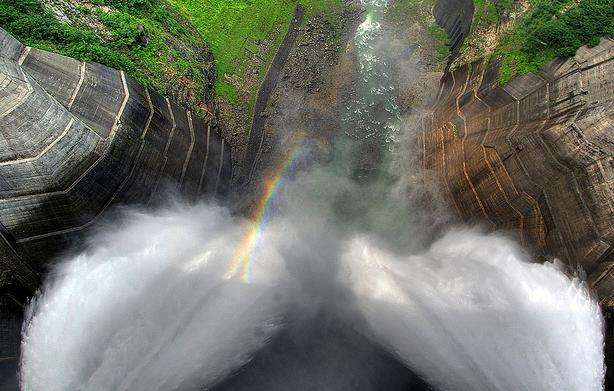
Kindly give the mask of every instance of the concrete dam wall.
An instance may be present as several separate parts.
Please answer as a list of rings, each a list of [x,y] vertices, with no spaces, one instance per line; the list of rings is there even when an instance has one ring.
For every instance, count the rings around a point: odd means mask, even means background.
[[[6,324],[0,325],[0,358],[14,357],[18,344],[20,321],[18,311],[14,317],[3,309],[21,302],[38,288],[42,274],[48,261],[98,220],[115,204],[147,204],[156,201],[156,195],[168,189],[178,191],[189,200],[226,191],[232,175],[230,148],[218,134],[214,122],[197,117],[165,98],[145,88],[123,72],[95,63],[86,63],[38,49],[25,47],[0,28],[0,311]]]
[[[498,64],[485,59],[444,74],[431,114],[424,118],[423,164],[436,173],[450,202],[463,220],[478,220],[496,228],[515,232],[522,242],[541,254],[553,255],[573,266],[582,266],[588,273],[603,302],[612,305],[614,290],[611,273],[614,212],[612,192],[614,138],[612,134],[613,98],[614,42],[610,39],[603,39],[600,45],[593,48],[581,47],[574,58],[554,60],[537,75],[531,74],[517,78],[504,87],[498,87]],[[453,51],[460,46],[470,32],[474,9],[472,0],[440,0],[433,9],[437,21],[449,34]]]
[[[447,73],[442,78],[439,91],[431,112],[422,119],[422,163],[440,183],[440,188],[460,219],[475,222],[512,233],[538,256],[559,258],[572,269],[579,266],[586,272],[588,281],[598,296],[606,318],[606,389],[614,383],[614,323],[612,319],[614,311],[614,125],[614,77],[614,40],[605,37],[597,47],[581,47],[573,58],[555,60],[543,68],[539,74],[530,74],[514,79],[504,87],[497,86],[499,71],[497,62],[484,59]],[[473,14],[473,1],[455,0],[440,0],[433,9],[436,19],[451,37],[452,61],[470,30]]]
[[[449,201],[462,219],[484,222],[494,228],[515,232],[520,240],[539,254],[555,256],[572,267],[581,266],[589,275],[589,280],[606,306],[614,307],[614,255],[611,248],[614,235],[613,165],[614,141],[613,125],[614,109],[613,97],[614,41],[606,37],[595,48],[581,47],[574,58],[555,60],[543,68],[540,73],[517,77],[504,87],[498,86],[499,69],[497,62],[484,59],[444,74],[431,114],[423,118],[423,165],[436,174]],[[440,0],[433,9],[437,22],[450,34],[453,53],[459,47],[470,32],[474,9],[472,0]]]
[[[424,117],[423,164],[440,178],[443,190],[460,217],[465,220],[479,220],[495,228],[515,232],[522,242],[540,254],[554,255],[568,264],[582,267],[605,304],[611,305],[614,299],[614,283],[612,243],[614,233],[613,184],[614,173],[612,155],[614,144],[612,121],[614,106],[611,93],[614,88],[614,41],[605,38],[596,48],[582,47],[573,59],[553,61],[537,75],[531,74],[517,78],[503,88],[497,85],[497,64],[483,61],[462,67],[444,76],[436,103],[430,116]]]

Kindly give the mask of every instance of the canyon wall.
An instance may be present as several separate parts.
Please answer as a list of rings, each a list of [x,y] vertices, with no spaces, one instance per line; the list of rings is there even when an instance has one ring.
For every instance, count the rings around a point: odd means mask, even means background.
[[[41,277],[53,256],[75,243],[82,233],[99,221],[112,206],[120,204],[146,205],[157,202],[157,196],[168,190],[178,192],[190,200],[226,191],[232,175],[230,148],[218,134],[215,122],[204,120],[141,85],[124,73],[96,63],[86,63],[38,49],[25,47],[0,28],[0,312],[2,316],[0,327],[0,359],[15,358],[18,347],[20,320],[19,310],[8,310],[19,305],[39,287]]]

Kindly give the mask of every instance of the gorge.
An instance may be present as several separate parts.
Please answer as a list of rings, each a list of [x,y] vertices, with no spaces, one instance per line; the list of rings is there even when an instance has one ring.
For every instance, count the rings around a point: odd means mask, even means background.
[[[306,389],[599,390],[604,380],[602,318],[594,294],[608,320],[611,305],[612,147],[612,40],[604,37],[598,46],[580,48],[574,58],[555,60],[538,73],[521,76],[500,88],[497,62],[484,60],[446,70],[430,104],[400,102],[396,67],[415,57],[415,43],[399,57],[384,26],[387,1],[362,1],[362,12],[348,13],[345,50],[317,60],[300,54],[313,36],[322,46],[330,45],[315,22],[296,29],[284,61],[268,69],[277,73],[265,100],[253,109],[261,130],[237,153],[216,115],[203,118],[144,87],[121,71],[24,46],[2,30],[2,122],[3,149],[0,227],[2,264],[2,370],[9,376],[20,361],[22,389],[143,389]],[[449,36],[452,59],[472,29],[473,1],[441,1],[431,10]],[[316,68],[330,60],[330,69],[308,76],[290,68],[303,60]],[[43,278],[47,281],[27,312],[21,353],[21,312]]]

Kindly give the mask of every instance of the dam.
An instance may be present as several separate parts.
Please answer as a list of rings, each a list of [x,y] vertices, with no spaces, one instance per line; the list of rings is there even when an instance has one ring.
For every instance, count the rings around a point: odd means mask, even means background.
[[[2,30],[3,122],[1,229],[2,241],[2,333],[3,374],[19,373],[21,389],[148,390],[252,389],[409,390],[593,390],[602,388],[605,380],[603,318],[610,305],[611,150],[609,146],[612,40],[605,37],[596,47],[581,47],[574,58],[552,62],[538,74],[518,77],[504,87],[496,85],[497,64],[485,60],[445,72],[429,106],[418,109],[399,108],[393,68],[397,60],[384,27],[388,1],[364,1],[341,60],[351,64],[350,81],[333,108],[339,126],[330,133],[309,126],[311,119],[296,125],[302,131],[284,135],[283,100],[296,99],[285,89],[292,80],[291,70],[278,66],[272,95],[253,112],[261,120],[243,167],[233,167],[239,156],[214,116],[205,119],[140,84],[122,71],[27,47]],[[440,1],[433,9],[434,18],[448,32],[452,56],[470,32],[473,9],[462,1]],[[299,49],[306,30],[299,29],[293,45]],[[293,65],[297,51],[292,49],[285,61]]]

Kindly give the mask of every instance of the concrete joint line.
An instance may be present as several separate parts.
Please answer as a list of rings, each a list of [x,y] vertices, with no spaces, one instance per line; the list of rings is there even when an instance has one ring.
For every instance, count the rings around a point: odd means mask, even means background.
[[[28,99],[33,92],[34,92],[34,88],[33,88],[29,79],[22,69],[20,67],[20,71],[24,78],[27,91],[23,92],[14,100],[13,104],[0,114],[0,118],[7,116],[24,103],[26,99]]]
[[[171,142],[173,137],[176,126],[176,123],[173,111],[172,110],[170,102],[168,98],[166,98],[167,107],[168,109],[172,124],[171,130],[165,147],[163,156],[167,157],[167,153],[170,147]]]
[[[115,117],[114,122],[111,128],[111,131],[109,137],[109,144],[114,138],[116,132],[119,126],[121,117],[122,116],[130,96],[124,72],[120,70],[120,74],[124,91],[124,97],[118,112]]]
[[[206,172],[206,167],[208,159],[209,150],[210,134],[211,124],[210,126],[210,122],[207,126],[206,143],[205,156],[203,161],[201,173],[198,186],[198,193],[200,196],[202,189],[202,187],[204,180]]]
[[[106,148],[99,158],[67,189],[58,193],[66,194],[90,172],[95,167],[107,156],[111,148],[112,141],[113,141],[118,128],[120,119],[124,111],[130,96],[126,81],[124,72],[122,70],[120,73],[124,91],[124,98],[117,114],[106,144]],[[117,190],[107,202],[100,212],[89,221],[80,226],[46,233],[26,238],[20,239],[16,242],[21,243],[33,240],[81,230],[89,226],[104,212],[116,196]],[[132,170],[125,179],[121,182],[119,189],[122,189],[127,180],[131,176]],[[132,169],[134,171],[134,165]]]
[[[46,196],[67,194],[87,175],[107,156],[111,148],[111,145],[114,139],[121,115],[122,115],[129,98],[129,92],[123,72],[120,72],[124,88],[125,95],[121,105],[114,124],[111,129],[109,136],[106,140],[106,144],[104,150],[100,155],[97,160],[80,175],[69,187],[63,190],[43,194]],[[10,198],[23,198],[21,199],[34,198],[42,195],[40,194],[35,194],[31,195],[22,196]],[[18,242],[27,241],[31,239],[29,238],[18,240]],[[84,123],[83,126],[89,129]],[[7,200],[0,199],[0,202]]]
[[[140,139],[144,140],[147,133],[149,129],[154,113],[154,109],[152,101],[150,96],[149,89],[145,89],[146,97],[149,107],[149,113],[147,121]]]
[[[41,157],[45,154],[59,142],[68,132],[74,123],[74,118],[71,118],[61,134],[55,139],[38,154],[32,157],[14,160],[10,161],[0,162],[0,166],[5,166],[19,164],[38,160]]]
[[[188,123],[190,134],[190,145],[182,168],[182,172],[180,182],[182,184],[184,180],[184,179],[187,169],[195,143],[195,136],[194,132],[192,116],[190,111],[187,111]]]
[[[224,158],[225,141],[222,137],[221,148],[219,164],[216,181],[214,189],[214,193],[217,193],[219,183],[223,166]]]
[[[86,66],[85,62],[81,62],[80,67],[80,77],[76,87],[71,96],[68,103],[68,109],[70,110],[72,107],[80,90],[84,80],[85,76],[85,72]]]
[[[31,47],[27,46],[26,46],[24,50],[21,54],[18,59],[18,64],[19,66],[23,65],[23,64],[25,60],[28,56],[31,50]]]

